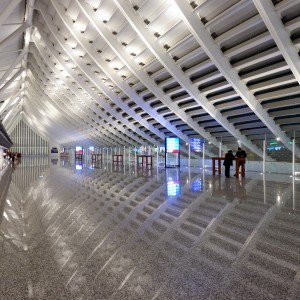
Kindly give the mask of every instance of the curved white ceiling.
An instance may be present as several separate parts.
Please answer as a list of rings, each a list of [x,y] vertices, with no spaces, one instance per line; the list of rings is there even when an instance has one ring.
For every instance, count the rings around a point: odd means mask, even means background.
[[[85,144],[91,143],[101,146],[161,144],[165,137],[176,135],[187,143],[190,137],[203,137],[218,147],[219,141],[231,148],[238,140],[250,151],[262,157],[262,140],[279,138],[286,148],[291,149],[291,140],[295,135],[297,141],[300,137],[300,0],[196,0],[38,0],[2,0],[0,19],[0,106],[1,120],[8,131],[13,127],[16,119],[21,113],[36,130],[64,145]],[[296,154],[300,157],[300,151],[297,143]]]

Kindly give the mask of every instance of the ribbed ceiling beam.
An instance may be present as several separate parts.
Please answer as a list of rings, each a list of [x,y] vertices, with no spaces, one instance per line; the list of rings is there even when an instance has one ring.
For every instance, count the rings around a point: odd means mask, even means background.
[[[21,0],[11,0],[13,1],[9,1],[8,5],[5,8],[0,14],[0,26],[3,25],[3,24],[6,20],[11,14],[14,10],[17,5],[18,5]]]
[[[110,99],[132,118],[139,122],[139,123],[162,139],[166,138],[162,133],[150,124],[134,111],[135,110],[130,108],[124,103],[123,103],[122,99],[115,94],[98,78],[93,74],[88,67],[86,67],[74,52],[70,45],[67,44],[58,31],[57,27],[53,26],[51,21],[45,11],[38,6],[41,10],[40,11],[48,27],[55,38],[58,42],[61,47],[70,58],[83,72],[89,79],[104,95]],[[116,118],[127,125],[132,127],[127,120],[123,117],[121,113],[118,113],[106,103],[107,102],[100,97],[97,97],[97,100],[101,107],[102,107]],[[96,53],[92,53],[93,57],[92,57],[100,69],[109,77],[110,71],[105,60],[100,58]],[[150,144],[158,143],[154,139],[147,135],[137,128],[130,128],[133,130],[138,130],[139,134],[143,134],[144,138],[148,140]],[[41,29],[40,28],[39,32],[46,44],[47,41]],[[67,69],[68,65],[65,63],[61,64]],[[65,21],[67,27],[69,28],[69,23]],[[89,49],[90,45],[83,45]],[[47,44],[50,48],[49,43],[49,41]],[[56,56],[57,59],[62,59],[60,58]]]
[[[11,116],[14,114],[17,114],[17,112],[20,113],[22,109],[21,101],[20,101],[15,105],[14,105],[12,109],[7,113],[3,120],[3,122],[2,122],[5,127],[5,128],[9,128],[11,120],[15,119]]]
[[[34,94],[38,94],[41,99],[45,103],[49,102],[52,106],[54,106],[61,115],[61,117],[66,119],[70,122],[77,132],[77,135],[81,135],[88,136],[97,143],[105,141],[104,145],[111,144],[111,139],[106,136],[99,131],[96,131],[89,126],[79,118],[73,110],[72,115],[69,108],[62,110],[64,107],[62,100],[59,96],[55,95],[55,91],[49,89],[48,85],[45,85],[45,89],[43,89],[39,86],[37,86],[37,81],[32,71],[30,67],[30,75],[26,78],[30,79],[30,85],[29,90]],[[42,81],[41,77],[38,78]],[[53,97],[51,99],[50,95]],[[47,91],[48,93],[43,92]]]
[[[253,1],[260,15],[272,36],[275,42],[281,53],[298,82],[300,85],[300,60],[299,55],[296,48],[293,44],[280,18],[279,14],[275,10],[274,6],[270,0],[253,0]]]
[[[153,114],[154,110],[147,104],[145,105],[143,101],[136,101],[141,98],[128,87],[124,87],[127,85],[124,82],[117,78],[117,76],[112,75],[111,70],[107,67],[107,63],[101,58],[97,54],[90,46],[87,41],[83,41],[84,37],[83,38],[81,34],[80,38],[77,33],[74,32],[72,24],[66,20],[67,16],[64,16],[61,11],[61,16],[66,25],[71,32],[74,36],[95,62],[106,74],[109,77],[130,97],[142,108],[145,106],[149,106],[150,110],[151,111],[147,111],[150,116],[157,120],[165,125],[166,121],[160,116],[157,114]],[[114,100],[118,106],[120,106],[127,114],[135,119],[140,123],[160,137],[161,139],[165,139],[165,135],[160,132],[148,123],[146,123],[136,116],[137,114],[127,106],[123,105],[120,98],[116,101],[116,97],[111,98],[114,95],[109,95],[112,100]],[[166,124],[167,129],[168,129],[176,134],[180,134],[173,126],[169,126]],[[153,141],[154,145],[158,143]]]
[[[74,123],[70,122],[66,115],[59,111],[46,99],[46,94],[45,94],[40,90],[38,91],[34,85],[32,81],[32,75],[29,76],[31,77],[27,76],[26,87],[26,92],[28,91],[28,93],[26,93],[27,97],[28,98],[31,105],[41,108],[41,111],[43,115],[47,118],[48,116],[53,122],[54,120],[55,126],[52,127],[56,127],[58,129],[56,122],[60,123],[60,121],[64,123],[66,127],[62,126],[61,129],[65,129],[70,128],[68,129],[72,131],[73,134],[78,129],[74,128]],[[25,106],[28,104],[26,103],[23,105]],[[73,127],[73,130],[70,129]],[[59,130],[57,131],[61,131],[63,130]],[[81,134],[81,132],[78,133]]]
[[[27,28],[31,26],[27,23],[23,23],[21,26],[12,33],[0,41],[0,49],[4,47],[17,37],[19,37]]]
[[[60,113],[74,121],[74,125],[81,125],[80,127],[84,130],[90,130],[91,126],[86,123],[82,118],[80,114],[71,106],[66,105],[69,101],[65,96],[56,92],[55,88],[51,90],[50,86],[51,86],[47,80],[36,66],[32,59],[28,60],[29,65],[28,69],[30,72],[28,78],[30,79],[31,85],[44,99],[46,102],[48,101],[58,109]],[[42,87],[41,85],[40,81],[42,83]]]
[[[216,110],[213,104],[209,102],[205,96],[205,93],[200,93],[198,87],[192,83],[188,77],[179,66],[174,63],[174,61],[165,50],[159,40],[155,38],[152,32],[146,29],[142,19],[134,12],[133,7],[129,6],[124,0],[114,0],[114,1],[123,14],[142,40],[165,68],[177,81],[196,102],[213,118],[219,122],[223,127],[226,130],[249,149],[258,155],[262,156],[262,151],[243,135],[233,125],[229,123],[226,117],[222,116],[221,111]],[[218,84],[215,88],[219,89]]]
[[[58,134],[53,126],[51,126],[50,122],[46,122],[43,115],[40,112],[35,106],[30,106],[30,109],[26,106],[23,107],[23,112],[27,115],[29,122],[29,124],[34,128],[38,128],[38,132],[40,132],[44,135],[51,139],[52,139],[58,143],[62,142],[60,135],[56,135]],[[27,97],[26,102],[28,102],[29,101]],[[34,123],[32,124],[30,124],[30,123]]]
[[[12,92],[10,97],[6,99],[4,103],[0,106],[0,115],[4,112],[6,108],[10,106],[10,104],[12,104],[16,98],[20,96],[21,92],[21,89],[19,89],[19,86],[17,86],[14,91],[15,92]]]
[[[38,128],[44,132],[48,137],[55,141],[60,142],[64,140],[66,136],[74,133],[74,127],[71,128],[65,121],[63,118],[59,118],[59,116],[55,117],[51,115],[45,113],[44,105],[43,101],[37,100],[33,93],[28,94],[26,93],[26,100],[23,105],[23,109],[26,113],[29,112],[33,114],[38,120]],[[60,130],[60,128],[64,128],[64,130]],[[55,124],[55,126],[52,125]]]
[[[3,75],[0,80],[0,86],[2,86],[5,82],[8,77],[11,76],[12,72],[14,71],[16,66],[20,63],[23,58],[25,54],[25,51],[23,50],[14,61],[11,65],[6,71]]]
[[[16,73],[7,81],[5,83],[0,89],[0,92],[2,92],[7,89],[7,88],[11,86],[12,82],[13,84],[15,80],[20,76],[21,76],[22,72],[26,70],[24,68],[20,68],[22,69],[18,69],[20,70]]]
[[[100,106],[104,108],[107,111],[114,117],[120,121],[133,131],[141,136],[152,144],[156,143],[157,141],[151,137],[141,130],[137,128],[132,124],[128,120],[122,116],[122,113],[118,113],[112,108],[110,106],[107,102],[97,95],[93,90],[83,83],[83,79],[79,79],[76,73],[72,69],[59,55],[57,56],[55,51],[45,35],[41,29],[39,29],[40,40],[37,39],[37,31],[33,36],[33,41],[37,44],[41,41],[43,41],[50,51],[57,62],[59,64],[71,75],[75,82],[76,82],[94,99],[98,102]],[[88,74],[92,77],[88,68],[84,67],[82,62],[79,61],[72,52],[72,49],[66,49],[68,48],[59,36],[59,33],[52,32],[55,36],[55,37],[66,52],[67,55],[80,67],[84,74]],[[95,85],[99,88],[99,84],[100,80],[93,77],[93,81]],[[47,23],[50,30],[54,30],[53,29],[50,23]],[[44,17],[45,21],[47,18],[45,15]],[[149,124],[144,124],[145,126],[149,126]],[[109,93],[113,94],[112,92]],[[121,101],[121,99],[118,100]]]
[[[18,116],[10,120],[9,124],[7,124],[6,129],[7,132],[10,136],[10,134],[13,130],[18,122],[22,119],[22,114],[24,113],[20,113]]]
[[[96,109],[96,117],[89,109],[92,105],[86,107],[81,103],[80,99],[85,99],[86,104],[89,104],[87,100],[88,100],[85,94],[76,90],[72,84],[62,76],[60,72],[55,66],[53,62],[49,61],[49,57],[45,55],[45,51],[44,50],[39,43],[35,43],[36,48],[44,61],[38,64],[43,70],[43,72],[46,72],[49,79],[53,77],[43,66],[46,61],[48,67],[60,80],[63,84],[63,85],[58,81],[52,79],[52,82],[73,102],[88,116],[93,120],[94,120],[95,124],[100,123],[105,128],[113,134],[123,140],[123,144],[127,144],[135,145],[132,141],[128,140],[128,138],[122,134],[126,134],[136,141],[140,144],[144,143],[137,137],[130,133],[122,126],[115,121],[97,108]],[[38,55],[31,46],[31,51],[36,58]],[[109,126],[109,124],[105,124],[103,120],[108,120],[112,126],[116,127]],[[68,88],[75,96],[75,97],[65,89]],[[95,118],[99,115],[102,119]]]
[[[250,91],[245,83],[240,78],[237,72],[232,67],[228,60],[214,42],[211,36],[202,23],[198,16],[194,12],[188,1],[176,0],[172,1],[178,6],[178,10],[181,14],[184,21],[198,42],[207,54],[234,89],[244,101],[273,134],[278,137],[286,148],[292,151],[292,145],[289,143],[290,139],[280,128],[268,114]],[[296,155],[300,157],[300,152],[298,146],[296,150]],[[260,151],[260,156],[262,156],[262,151]]]
[[[104,122],[99,119],[98,123],[103,125],[101,130],[106,133],[106,135],[110,136],[111,139],[120,144],[124,144],[123,143],[122,139],[119,138],[119,132],[117,132],[114,128],[110,127],[108,131],[106,128],[108,126],[104,127]],[[89,113],[91,112],[86,111],[86,110],[79,101],[75,101],[73,100],[77,98],[75,97],[70,97],[72,96],[67,94],[69,93],[64,93],[64,89],[60,89],[59,92],[62,93],[64,98],[66,98],[66,99],[65,103],[69,103],[69,101],[71,101],[75,103],[80,110],[81,111],[80,118],[82,118],[82,112],[83,112],[91,117],[95,117]],[[44,61],[41,61],[41,59],[38,55],[34,55],[35,58],[37,63],[38,63],[39,67],[47,77],[48,79],[52,81],[52,84],[56,86],[57,82],[55,79],[53,79],[51,75],[48,70],[47,70],[43,67]],[[41,78],[42,74],[38,76]],[[31,62],[30,58],[28,62]],[[32,62],[32,65],[34,65],[34,62]],[[59,96],[60,99],[63,96]],[[49,84],[49,83],[50,82],[46,83]]]
[[[82,137],[86,139],[92,139],[95,143],[96,138],[92,138],[91,135],[92,131],[86,133],[82,132],[78,129],[76,131],[76,126],[65,117],[61,116],[56,116],[56,117],[52,115],[48,118],[48,122],[45,124],[50,124],[51,128],[53,128],[54,135],[50,137],[54,140],[57,140],[57,137],[60,135],[60,139],[58,139],[61,142],[65,142],[71,135],[78,138]],[[28,96],[24,106],[25,107],[29,107],[29,112],[33,108],[38,109],[39,112],[45,112],[41,114],[44,121],[46,113],[47,109],[45,108],[46,104],[46,101],[41,101],[41,96],[37,95],[33,92],[31,88],[28,88],[28,92],[30,92],[30,99]],[[96,139],[99,140],[99,137]],[[52,125],[55,124],[55,126]],[[61,130],[58,129],[61,128]]]
[[[93,25],[97,31],[127,67],[148,89],[154,95],[177,116],[184,119],[189,126],[193,128],[191,125],[198,127],[179,107],[176,103],[172,102],[169,97],[164,94],[161,89],[158,88],[154,81],[150,79],[148,75],[144,71],[140,70],[140,67],[133,62],[124,49],[117,40],[113,39],[111,33],[101,20],[97,19],[93,11],[90,6],[82,2],[76,1],[77,3]],[[186,142],[189,142],[189,138],[169,122],[161,116],[146,102],[123,82],[119,87],[132,99],[145,111],[152,117],[171,132]],[[84,37],[79,38],[78,34],[72,33],[77,36],[77,40],[82,44]],[[218,145],[218,141],[215,138],[211,141],[216,145]],[[208,138],[206,134],[205,138]]]
[[[102,130],[102,126],[101,125],[100,130],[92,129],[78,114],[73,108],[66,105],[66,100],[63,95],[58,95],[55,90],[52,90],[48,87],[50,86],[48,81],[44,79],[43,75],[38,70],[34,69],[36,66],[29,61],[28,60],[30,73],[28,77],[30,80],[31,85],[41,96],[46,102],[48,101],[53,105],[59,110],[60,110],[64,117],[68,119],[77,129],[79,133],[88,134],[91,138],[99,143],[99,141],[105,141],[104,145],[112,145],[112,141],[114,141],[114,137],[112,139],[110,134],[108,138],[104,133],[106,130]],[[44,82],[43,83],[43,87],[40,86],[40,81]],[[116,140],[115,143],[120,144]]]

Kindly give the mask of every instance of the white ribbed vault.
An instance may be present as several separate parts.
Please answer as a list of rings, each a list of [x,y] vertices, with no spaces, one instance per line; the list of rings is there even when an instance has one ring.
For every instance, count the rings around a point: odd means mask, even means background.
[[[220,141],[228,147],[236,147],[237,141],[254,154],[261,156],[263,139],[279,139],[286,149],[291,150],[291,141],[296,136],[296,155],[300,157],[299,143],[300,133],[300,0],[195,0],[38,0],[2,0],[0,6],[0,108],[1,120],[7,131],[11,132],[21,114],[35,131],[60,144],[72,146],[76,144],[106,146],[160,145],[166,136],[178,136],[185,144],[192,137],[203,137],[217,147]]]

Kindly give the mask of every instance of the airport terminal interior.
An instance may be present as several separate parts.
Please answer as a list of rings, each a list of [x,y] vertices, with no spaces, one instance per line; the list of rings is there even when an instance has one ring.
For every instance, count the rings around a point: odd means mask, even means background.
[[[300,300],[300,0],[0,0],[0,299],[151,300],[286,300]],[[230,149],[233,154],[228,163]]]

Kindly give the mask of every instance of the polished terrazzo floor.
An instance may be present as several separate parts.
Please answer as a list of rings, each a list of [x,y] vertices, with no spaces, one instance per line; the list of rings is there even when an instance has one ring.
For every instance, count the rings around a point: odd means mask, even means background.
[[[248,173],[245,179],[227,178],[223,176],[212,176],[210,171],[199,170],[154,168],[150,170],[137,169],[133,166],[113,166],[109,163],[93,166],[41,158],[24,160],[14,168],[9,167],[0,178],[1,235],[0,240],[0,299],[154,299],[277,299],[300,299],[300,181],[285,175]]]

